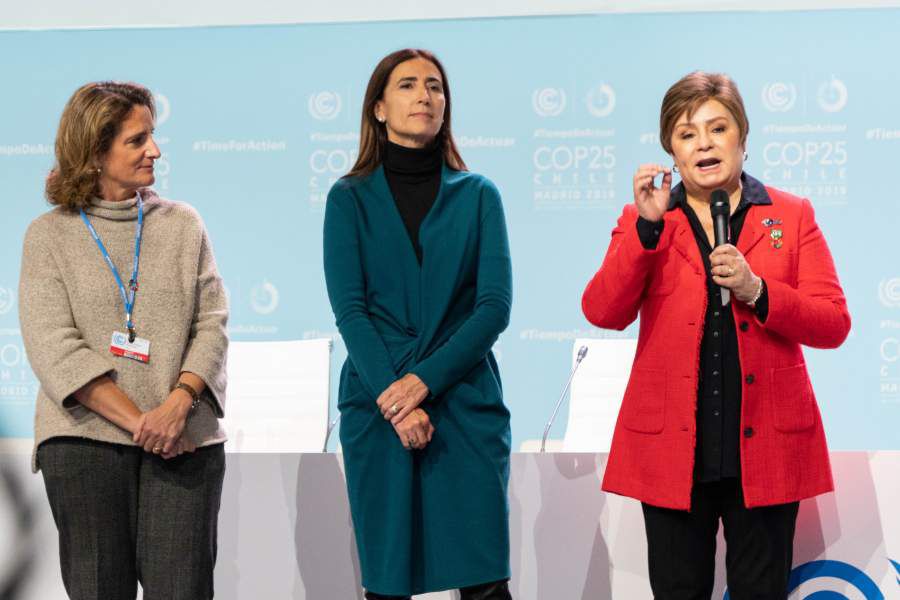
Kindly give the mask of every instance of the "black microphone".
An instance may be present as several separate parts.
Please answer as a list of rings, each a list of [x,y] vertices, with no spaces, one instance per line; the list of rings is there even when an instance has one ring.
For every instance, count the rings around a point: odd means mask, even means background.
[[[710,212],[712,217],[714,229],[715,247],[728,243],[729,239],[730,201],[727,192],[721,189],[713,190],[711,197]],[[721,300],[723,308],[730,303],[730,291],[728,288],[720,287]]]

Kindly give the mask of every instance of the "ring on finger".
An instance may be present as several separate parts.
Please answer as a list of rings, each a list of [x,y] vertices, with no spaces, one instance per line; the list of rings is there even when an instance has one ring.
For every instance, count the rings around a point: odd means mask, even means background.
[[[395,403],[389,408],[391,415],[396,415],[400,410],[400,409],[397,403]]]

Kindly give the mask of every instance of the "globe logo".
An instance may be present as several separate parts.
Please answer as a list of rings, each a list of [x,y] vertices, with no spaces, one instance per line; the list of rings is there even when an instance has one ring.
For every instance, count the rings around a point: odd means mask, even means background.
[[[878,291],[879,300],[884,307],[893,308],[900,306],[900,278],[891,278],[889,279],[883,279],[879,282]]]
[[[171,107],[169,99],[164,95],[160,93],[154,93],[153,96],[157,114],[156,117],[156,125],[159,126],[165,123],[169,118],[171,114]]]
[[[762,101],[765,108],[771,112],[786,112],[792,109],[796,102],[797,98],[797,91],[795,85],[791,83],[777,82],[764,84],[762,95]]]
[[[279,304],[279,293],[276,287],[265,279],[260,285],[254,287],[251,292],[251,307],[256,314],[263,315],[267,315],[273,313],[277,308]]]
[[[791,573],[788,585],[788,594],[801,590],[797,600],[848,600],[862,598],[862,600],[885,600],[885,597],[871,578],[858,568],[844,562],[829,560],[808,562],[795,568]],[[843,592],[849,586],[856,592],[847,597]],[[723,600],[730,600],[730,594],[726,591]],[[804,586],[803,590],[799,589]]]
[[[605,83],[601,83],[590,90],[585,99],[587,108],[590,114],[596,117],[605,117],[609,115],[614,111],[616,102],[616,96],[612,87]]]
[[[15,303],[15,296],[10,288],[0,287],[0,316],[9,313],[12,309]]]
[[[318,120],[333,120],[339,115],[342,104],[340,95],[338,93],[329,91],[324,91],[312,94],[308,97],[308,109],[311,116]]]
[[[841,111],[846,106],[848,98],[848,91],[844,82],[832,76],[830,80],[821,84],[819,88],[817,97],[820,108],[826,112],[833,113]]]
[[[543,117],[549,117],[558,116],[565,109],[567,101],[565,91],[560,88],[539,88],[534,91],[532,95],[532,105],[536,114]]]

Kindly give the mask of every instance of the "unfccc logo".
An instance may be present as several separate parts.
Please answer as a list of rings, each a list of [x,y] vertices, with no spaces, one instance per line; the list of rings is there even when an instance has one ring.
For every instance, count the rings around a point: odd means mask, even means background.
[[[791,83],[777,82],[772,83],[768,83],[763,87],[762,96],[762,100],[766,109],[771,112],[786,112],[792,109],[797,99],[797,91],[795,85]]]
[[[273,313],[277,308],[279,304],[279,293],[276,287],[265,279],[260,285],[254,287],[251,293],[251,307],[257,314],[266,315]]]
[[[818,90],[817,99],[820,107],[826,112],[832,113],[840,111],[846,106],[848,98],[848,91],[844,82],[832,76],[830,80],[821,84]]]
[[[12,309],[15,302],[15,296],[10,288],[0,287],[0,316],[9,313]]]
[[[879,300],[883,306],[890,308],[900,307],[900,278],[893,278],[889,279],[884,279],[879,282],[878,293]]]
[[[534,91],[532,95],[532,103],[535,113],[543,117],[547,117],[558,116],[565,109],[567,101],[565,91],[560,88],[539,88]]]
[[[333,120],[339,115],[342,104],[340,95],[338,93],[329,91],[324,91],[312,94],[308,97],[308,108],[312,117],[318,120]]]
[[[788,593],[791,594],[804,586],[799,597],[811,600],[815,599],[828,600],[845,600],[860,598],[864,600],[885,600],[885,597],[871,578],[858,568],[844,562],[829,560],[808,562],[795,568],[791,573],[788,585]],[[848,597],[841,592],[849,586],[856,592]],[[723,600],[730,600],[730,596],[727,591]],[[838,585],[841,591],[834,590]]]
[[[155,93],[153,95],[157,113],[156,122],[157,126],[161,125],[167,121],[171,114],[171,107],[169,99],[164,95],[160,93]]]
[[[590,90],[585,99],[586,105],[589,113],[596,117],[605,117],[611,114],[615,108],[616,100],[615,92],[611,86],[605,83],[601,83]]]

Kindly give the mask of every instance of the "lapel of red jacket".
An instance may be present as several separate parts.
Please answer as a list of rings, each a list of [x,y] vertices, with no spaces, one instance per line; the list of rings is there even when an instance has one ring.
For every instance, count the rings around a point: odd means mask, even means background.
[[[693,268],[696,274],[700,274],[704,273],[704,268],[699,249],[689,222],[683,211],[679,210],[670,210],[666,216],[674,229],[671,240],[672,246]]]
[[[756,205],[752,205],[748,209],[737,246],[737,249],[746,257],[749,251],[766,235],[766,231],[759,219],[759,210]],[[762,208],[769,208],[767,206]]]

